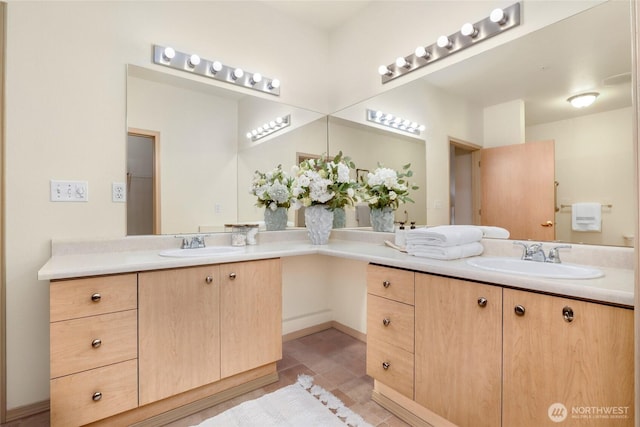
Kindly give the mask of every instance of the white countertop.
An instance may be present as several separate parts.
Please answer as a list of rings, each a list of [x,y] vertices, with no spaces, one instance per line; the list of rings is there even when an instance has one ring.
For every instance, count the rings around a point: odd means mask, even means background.
[[[243,251],[229,254],[204,257],[184,258],[166,257],[158,255],[162,249],[113,250],[109,251],[84,251],[84,253],[54,253],[47,263],[38,271],[38,279],[43,280],[51,280],[192,266],[263,259],[317,254],[351,259],[423,272],[535,291],[632,307],[634,303],[634,273],[633,269],[599,267],[604,271],[604,277],[593,279],[552,279],[500,273],[485,270],[468,265],[465,259],[446,261],[415,257],[388,247],[382,243],[374,242],[332,239],[327,245],[313,246],[305,239],[296,238],[292,240],[268,242],[253,246],[246,246]]]

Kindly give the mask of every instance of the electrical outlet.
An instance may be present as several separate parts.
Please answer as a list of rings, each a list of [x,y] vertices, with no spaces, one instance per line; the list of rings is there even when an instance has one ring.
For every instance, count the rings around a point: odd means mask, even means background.
[[[215,213],[217,214],[221,214],[222,212],[222,205],[218,203],[217,202],[214,206]]]
[[[55,202],[88,202],[88,181],[72,181],[50,180],[50,201]]]
[[[112,182],[112,201],[115,202],[126,202],[126,188],[125,183],[116,182]]]

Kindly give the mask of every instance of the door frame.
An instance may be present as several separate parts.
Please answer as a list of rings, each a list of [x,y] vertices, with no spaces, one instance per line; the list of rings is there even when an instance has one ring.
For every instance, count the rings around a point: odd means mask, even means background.
[[[151,130],[136,128],[128,128],[127,133],[127,137],[132,136],[139,136],[149,138],[152,140],[153,148],[153,178],[152,182],[153,212],[152,224],[153,226],[153,234],[156,235],[161,234],[161,213],[160,170],[160,132]]]
[[[455,170],[452,168],[454,152],[454,148],[458,148],[471,152],[471,160],[472,164],[471,175],[472,186],[471,193],[472,218],[473,224],[479,225],[481,220],[481,190],[480,167],[480,151],[483,147],[477,144],[457,138],[449,136],[450,162],[450,170],[449,172],[450,186],[454,184]],[[450,196],[449,203],[449,211],[451,213],[452,201]]]

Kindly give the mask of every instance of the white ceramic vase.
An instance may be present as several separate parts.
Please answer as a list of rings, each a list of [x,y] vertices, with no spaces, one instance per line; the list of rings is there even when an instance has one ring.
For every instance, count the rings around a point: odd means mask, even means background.
[[[286,228],[288,219],[287,208],[283,207],[279,207],[274,210],[267,207],[266,206],[264,214],[265,225],[267,231],[274,231],[283,230]]]
[[[394,232],[394,211],[391,207],[386,207],[381,209],[377,208],[372,208],[370,212],[371,226],[372,224],[373,231],[384,232]]]
[[[309,238],[312,244],[317,245],[323,245],[328,243],[329,238],[333,224],[333,211],[329,210],[326,205],[313,205],[305,208],[305,222]]]

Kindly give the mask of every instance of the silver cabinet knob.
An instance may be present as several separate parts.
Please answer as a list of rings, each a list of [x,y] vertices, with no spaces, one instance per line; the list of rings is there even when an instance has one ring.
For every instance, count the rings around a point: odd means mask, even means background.
[[[517,305],[514,307],[514,311],[516,315],[520,316],[524,316],[526,311],[523,305]]]
[[[387,325],[388,327],[391,322],[390,318],[384,318],[382,322],[385,327],[386,327]]]
[[[99,293],[95,293],[91,296],[91,300],[94,302],[99,302],[101,299],[101,294]]]
[[[566,322],[572,322],[574,319],[574,313],[572,308],[568,306],[565,306],[562,310],[563,317]]]
[[[386,280],[384,281],[383,282],[383,287],[385,288],[389,288],[389,287],[391,284],[391,282],[387,280]]]
[[[211,276],[207,276],[205,280],[205,281],[207,284],[211,284],[213,281],[213,277]]]
[[[388,370],[390,367],[390,363],[388,362],[384,362],[383,361],[382,366],[384,370]]]
[[[230,274],[229,272],[229,278],[232,280],[236,279],[236,277],[237,277],[235,272],[231,272]]]
[[[101,339],[94,339],[91,344],[93,348],[99,348],[101,345]]]
[[[487,303],[488,302],[486,298],[482,297],[479,297],[477,301],[477,304],[481,307],[486,307]]]
[[[92,396],[92,400],[98,402],[96,401],[100,401],[102,397],[102,393],[100,392],[95,392]]]

